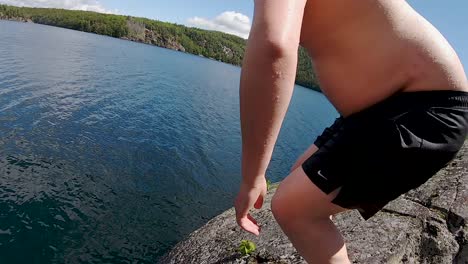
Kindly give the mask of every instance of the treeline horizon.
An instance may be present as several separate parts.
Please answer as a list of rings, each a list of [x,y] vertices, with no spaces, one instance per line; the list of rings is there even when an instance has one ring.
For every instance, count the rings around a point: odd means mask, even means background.
[[[0,4],[0,19],[30,22],[70,29],[150,44],[205,57],[241,67],[247,41],[237,36],[217,31],[212,31],[189,27],[172,23],[138,17],[74,10],[46,8],[18,7]],[[319,91],[319,87],[312,69],[312,63],[305,49],[301,47],[298,53],[298,64],[296,78],[296,83]]]

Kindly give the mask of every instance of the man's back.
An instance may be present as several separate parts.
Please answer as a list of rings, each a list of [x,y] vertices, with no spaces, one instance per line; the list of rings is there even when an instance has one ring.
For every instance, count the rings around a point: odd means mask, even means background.
[[[301,34],[301,44],[307,48],[313,59],[315,70],[319,78],[321,88],[337,109],[345,116],[359,111],[382,100],[399,91],[441,90],[468,90],[468,85],[463,68],[456,54],[444,38],[433,26],[417,13],[403,0],[309,0],[306,5]]]

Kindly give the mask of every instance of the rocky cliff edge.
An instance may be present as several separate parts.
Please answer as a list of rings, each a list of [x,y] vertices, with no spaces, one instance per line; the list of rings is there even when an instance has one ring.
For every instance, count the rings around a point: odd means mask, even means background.
[[[383,263],[394,264],[407,263],[468,264],[468,142],[456,158],[447,167],[418,189],[413,190],[387,205],[383,210],[367,221],[363,220],[357,212],[353,211],[337,215],[334,220],[345,238],[350,258],[353,263]],[[185,240],[176,245],[171,251],[160,260],[161,263],[306,263],[295,250],[274,220],[269,205],[275,188],[268,193],[263,209],[256,211],[253,215],[262,225],[262,234],[256,237],[240,230],[236,224],[234,210],[230,209],[210,221],[204,226],[194,232]],[[256,244],[256,249],[251,255],[242,256],[238,249],[242,240],[250,240]]]

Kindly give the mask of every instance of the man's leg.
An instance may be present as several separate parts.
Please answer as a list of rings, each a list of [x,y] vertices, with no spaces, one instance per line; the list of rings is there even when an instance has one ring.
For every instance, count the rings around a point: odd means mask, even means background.
[[[350,263],[347,253],[344,241],[339,231],[330,219],[331,215],[347,210],[336,205],[331,202],[340,190],[335,191],[329,195],[324,194],[308,177],[300,165],[280,184],[272,200],[272,211],[277,221],[285,233],[291,241],[299,253],[305,258],[308,263],[319,264],[331,263],[335,264]]]

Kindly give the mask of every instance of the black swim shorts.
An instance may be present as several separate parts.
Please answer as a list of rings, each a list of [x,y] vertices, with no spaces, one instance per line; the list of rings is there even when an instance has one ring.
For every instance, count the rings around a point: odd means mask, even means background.
[[[466,140],[468,129],[468,93],[457,91],[423,91],[399,93],[358,113],[349,116],[345,118],[341,117],[318,137],[315,143],[319,150],[302,164],[302,168],[315,185],[328,194],[339,188],[341,188],[333,203],[345,208],[358,209],[363,218],[367,220],[380,210],[389,202],[402,194],[423,184],[453,159]]]

